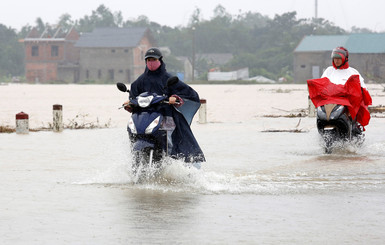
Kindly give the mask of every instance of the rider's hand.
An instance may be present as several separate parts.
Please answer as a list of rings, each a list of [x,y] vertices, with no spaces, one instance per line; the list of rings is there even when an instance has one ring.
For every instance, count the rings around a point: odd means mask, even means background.
[[[128,112],[132,112],[132,108],[130,104],[130,101],[127,101],[123,103],[124,109],[128,111]]]
[[[176,95],[171,95],[173,96],[169,97],[169,104],[176,105],[174,106],[179,107],[183,105],[184,103],[183,99],[180,97]]]

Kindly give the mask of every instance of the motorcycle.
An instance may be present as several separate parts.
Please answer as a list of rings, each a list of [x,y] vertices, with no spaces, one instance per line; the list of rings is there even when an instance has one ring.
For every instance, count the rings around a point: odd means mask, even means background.
[[[161,169],[162,161],[165,157],[170,154],[173,144],[172,145],[171,135],[176,126],[172,117],[164,115],[162,108],[173,105],[168,104],[168,97],[165,95],[159,95],[155,93],[143,92],[135,98],[130,99],[129,104],[132,109],[132,114],[128,123],[127,130],[132,144],[133,156],[133,163],[132,170],[134,175],[138,175],[153,174],[145,171],[154,170],[157,172]],[[117,88],[123,92],[130,92],[124,83],[117,83]],[[171,77],[167,82],[167,86],[171,86],[179,81],[177,77]],[[120,108],[124,108],[127,105],[124,105]]]
[[[307,81],[309,92],[309,97],[317,109],[316,122],[318,131],[322,138],[325,144],[325,152],[329,154],[332,153],[333,149],[339,146],[343,146],[346,142],[358,145],[362,144],[364,140],[364,127],[368,122],[370,118],[370,114],[367,110],[367,105],[363,103],[365,99],[365,94],[360,84],[359,77],[356,75],[352,75],[344,85],[338,85],[331,83],[328,78],[312,79]],[[368,93],[367,98],[371,97]]]
[[[354,142],[360,144],[364,141],[364,135],[361,130],[359,124],[352,119],[349,114],[348,108],[346,106],[337,104],[326,104],[321,106],[317,107],[317,128],[319,133],[323,139],[325,144],[325,153],[331,154],[336,145],[346,142]]]

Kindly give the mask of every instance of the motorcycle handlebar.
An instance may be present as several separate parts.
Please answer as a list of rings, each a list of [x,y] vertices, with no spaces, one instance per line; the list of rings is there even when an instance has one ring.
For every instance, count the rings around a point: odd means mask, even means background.
[[[180,103],[180,101],[178,98],[175,103],[177,105],[181,104]],[[168,100],[166,100],[161,103],[170,104]]]
[[[120,107],[117,109],[121,109],[127,106],[128,105],[130,105],[132,107],[138,107],[138,106],[134,104],[130,104],[130,103],[128,104],[124,104]],[[159,102],[165,104],[170,104],[168,100],[164,100],[164,101]],[[177,99],[175,105],[179,105],[181,104],[179,99]]]

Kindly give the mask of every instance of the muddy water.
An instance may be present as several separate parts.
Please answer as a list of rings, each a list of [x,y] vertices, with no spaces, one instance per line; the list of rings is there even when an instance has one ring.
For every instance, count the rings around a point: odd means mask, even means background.
[[[0,134],[0,244],[7,244],[279,244],[382,244],[385,237],[385,126],[383,118],[373,118],[366,134],[366,140],[362,146],[347,145],[330,155],[324,154],[322,145],[316,131],[314,118],[302,118],[298,127],[303,133],[277,133],[263,132],[269,129],[292,129],[298,124],[299,118],[275,118],[257,117],[226,121],[212,108],[210,114],[217,119],[206,124],[193,123],[193,130],[208,160],[199,171],[185,166],[177,161],[168,162],[163,171],[157,178],[137,184],[130,170],[130,150],[124,126],[91,130],[65,130],[61,133],[45,132],[32,132],[28,135]],[[113,103],[106,99],[105,104]]]

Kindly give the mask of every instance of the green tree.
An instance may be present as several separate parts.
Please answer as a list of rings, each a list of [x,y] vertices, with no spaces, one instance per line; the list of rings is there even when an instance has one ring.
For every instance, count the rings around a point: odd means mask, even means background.
[[[365,28],[361,28],[354,26],[351,28],[351,33],[373,33],[373,31],[369,30],[371,29]]]
[[[23,74],[24,70],[24,53],[22,45],[18,41],[18,37],[15,30],[7,27],[1,24],[0,25],[0,77],[8,76],[6,77],[15,76],[19,76]]]
[[[72,20],[71,15],[67,14],[64,14],[60,16],[57,25],[58,26],[61,28],[62,28],[63,32],[67,33],[76,23]]]
[[[232,53],[234,58],[228,63],[222,66],[222,70],[233,70],[249,66],[250,76],[262,75],[273,79],[277,79],[282,76],[291,76],[293,72],[293,51],[305,35],[336,35],[347,34],[345,30],[322,18],[304,19],[297,19],[297,12],[290,12],[275,16],[272,19],[259,13],[247,12],[234,15],[229,14],[223,6],[219,5],[214,9],[212,18],[208,20],[203,19],[199,7],[194,11],[187,26],[181,26],[175,27],[163,26],[151,21],[148,17],[142,15],[135,19],[124,20],[120,11],[114,13],[104,5],[100,5],[96,10],[92,11],[91,15],[86,15],[78,20],[72,20],[70,15],[64,14],[60,17],[57,24],[66,30],[73,25],[80,32],[90,32],[97,27],[146,27],[150,29],[158,45],[170,47],[172,56],[183,56],[189,58],[192,62],[193,50],[195,54],[206,53]],[[199,59],[197,54],[195,67],[200,74],[204,74],[211,68],[209,62]],[[35,27],[41,32],[50,25],[37,18]],[[25,37],[32,27],[27,25],[19,32],[19,37]],[[181,69],[177,60],[173,59],[170,66],[174,70]],[[351,32],[370,32],[370,30],[353,27]]]
[[[90,32],[96,27],[119,27],[123,25],[123,20],[121,12],[112,13],[109,8],[102,4],[94,11],[91,12],[93,13],[89,16],[85,16],[78,21],[76,27],[78,31],[83,32]]]
[[[37,18],[35,22],[36,24],[37,31],[41,33],[46,29],[46,27],[47,23],[46,25],[40,17],[38,18]]]

